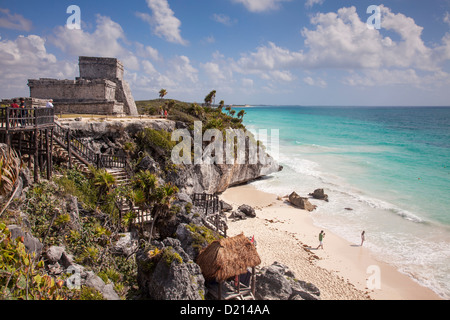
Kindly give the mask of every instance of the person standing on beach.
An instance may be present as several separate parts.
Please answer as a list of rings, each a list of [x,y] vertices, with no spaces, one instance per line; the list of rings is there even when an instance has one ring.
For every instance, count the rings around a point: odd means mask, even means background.
[[[361,245],[362,247],[365,240],[365,231],[362,231],[361,236]]]
[[[316,248],[319,249],[319,247],[323,249],[323,239],[325,236],[325,234],[323,230],[319,233],[319,246]]]

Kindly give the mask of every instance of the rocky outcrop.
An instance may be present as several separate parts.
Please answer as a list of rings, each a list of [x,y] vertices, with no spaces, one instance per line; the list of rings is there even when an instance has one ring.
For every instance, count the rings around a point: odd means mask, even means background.
[[[256,300],[320,300],[320,290],[312,284],[296,279],[294,274],[289,270],[287,266],[277,262],[275,262],[270,266],[264,267],[256,277]]]
[[[163,130],[171,132],[176,129],[176,122],[163,119],[128,119],[114,118],[98,120],[85,118],[81,121],[76,121],[73,119],[60,119],[59,121],[62,126],[66,128],[70,128],[72,133],[79,137],[90,138],[88,139],[102,141],[102,138],[105,136],[111,139],[122,137],[125,133],[132,137],[146,128],[150,128],[156,130]]]
[[[327,202],[328,202],[328,195],[324,193],[324,189],[316,189],[314,192],[309,194],[310,197],[311,195],[314,199],[323,200]]]
[[[282,168],[271,156],[266,154],[266,159],[265,163],[247,164],[220,164],[182,165],[178,167],[176,171],[168,174],[167,180],[176,184],[180,189],[180,191],[188,194],[199,193],[207,193],[212,194],[224,192],[227,188],[252,181],[275,172],[282,170]],[[96,152],[106,154],[116,154],[122,152],[123,148],[122,143],[128,141],[138,133],[147,128],[172,132],[180,126],[179,122],[170,121],[162,119],[124,119],[95,121],[91,119],[84,119],[84,121],[65,120],[60,123],[65,127],[70,128],[73,134],[84,141]],[[161,165],[149,156],[146,156],[140,161],[138,169],[156,172],[160,169]]]
[[[11,233],[11,238],[13,239],[22,238],[23,236],[23,245],[24,243],[26,249],[29,254],[33,254],[34,253],[38,258],[41,254],[43,249],[43,244],[36,238],[31,234],[30,233],[23,230],[21,226],[15,225],[9,225],[8,228]]]
[[[233,210],[233,206],[227,203],[222,200],[220,202],[222,207],[222,211],[225,212],[231,212]]]
[[[224,192],[227,188],[253,181],[264,176],[277,172],[281,170],[280,166],[271,158],[270,162],[264,165],[260,164],[250,164],[234,165],[220,164],[186,165],[178,172],[176,176],[172,176],[173,181],[185,192],[189,194],[205,192],[211,194],[220,193]]]
[[[230,216],[228,217],[234,221],[239,220],[244,220],[248,218],[255,218],[256,216],[256,214],[255,209],[248,205],[244,204],[240,206],[239,206],[237,210],[232,212]]]
[[[238,207],[239,212],[240,211],[246,215],[247,217],[254,218],[256,217],[256,214],[255,209],[248,205],[244,204]]]
[[[315,210],[316,206],[311,204],[308,199],[300,196],[295,192],[292,192],[289,196],[288,198],[290,203],[294,206],[304,210],[311,211]]]
[[[156,249],[140,251],[136,256],[138,265],[138,283],[141,290],[152,300],[204,300],[206,291],[205,286],[205,281],[199,266],[193,262],[183,249],[179,240],[168,238],[161,242],[155,242]]]
[[[87,270],[82,266],[73,262],[73,256],[66,252],[65,247],[59,246],[51,246],[46,250],[45,254],[47,261],[47,267],[50,274],[54,276],[58,276],[62,274],[71,275],[65,279],[65,285],[69,288],[73,288],[78,289],[82,286],[93,288],[99,292],[105,300],[120,300],[119,295],[115,292],[113,283],[106,284],[102,279],[93,272]]]

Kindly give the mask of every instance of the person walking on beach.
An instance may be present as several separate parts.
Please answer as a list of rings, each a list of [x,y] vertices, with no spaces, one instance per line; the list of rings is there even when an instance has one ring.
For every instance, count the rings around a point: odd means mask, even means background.
[[[325,234],[323,230],[319,233],[319,246],[316,248],[319,249],[319,247],[323,249],[323,239],[325,236]]]
[[[365,231],[362,231],[361,236],[361,245],[362,247],[365,240]]]

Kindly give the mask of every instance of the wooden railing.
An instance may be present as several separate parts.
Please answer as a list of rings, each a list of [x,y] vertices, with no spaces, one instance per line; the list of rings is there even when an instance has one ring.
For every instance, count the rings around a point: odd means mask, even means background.
[[[195,194],[194,195],[193,204],[198,207],[202,209],[206,215],[211,214],[218,213],[221,209],[220,202],[218,198],[218,196],[204,193],[201,194],[197,193]]]
[[[98,153],[93,150],[87,145],[72,135],[69,129],[64,128],[56,122],[54,133],[56,138],[55,141],[68,151],[70,157],[72,153],[78,155],[77,159],[78,158],[82,158],[85,164],[94,166],[97,168],[127,168],[127,159],[125,156],[115,155],[105,155]]]
[[[227,237],[227,231],[228,227],[224,217],[222,213],[222,205],[217,195],[213,195],[204,193],[196,193],[193,197],[193,205],[197,207],[202,210],[205,215],[203,218],[204,225],[217,232],[222,236]]]
[[[14,108],[8,107],[6,108],[0,108],[0,129],[8,131],[11,130],[38,128],[38,127],[51,126],[54,124],[54,117],[55,113],[53,108]]]

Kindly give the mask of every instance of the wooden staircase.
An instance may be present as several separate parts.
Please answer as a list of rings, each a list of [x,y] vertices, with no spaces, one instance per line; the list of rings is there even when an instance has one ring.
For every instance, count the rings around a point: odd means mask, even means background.
[[[58,155],[66,159],[70,167],[74,167],[85,174],[90,174],[90,166],[100,169],[104,169],[114,177],[116,181],[116,187],[125,186],[131,184],[131,170],[128,170],[128,160],[123,156],[98,154],[78,139],[72,136],[69,129],[62,127],[57,121],[53,136],[55,143],[53,146],[54,154]],[[125,198],[119,198],[116,203],[121,217],[128,212],[132,212],[136,215],[133,224],[144,224],[152,222],[151,214],[151,210],[141,210],[139,207],[131,205]]]

